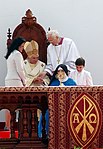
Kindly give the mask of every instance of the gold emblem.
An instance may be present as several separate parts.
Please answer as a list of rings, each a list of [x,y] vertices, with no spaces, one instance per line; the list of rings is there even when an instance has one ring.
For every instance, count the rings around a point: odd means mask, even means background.
[[[93,140],[97,135],[101,127],[102,120],[101,119],[101,111],[97,102],[88,94],[82,93],[75,101],[71,107],[68,113],[68,126],[71,133],[74,139],[78,145],[84,148],[84,147],[88,147],[92,142]]]

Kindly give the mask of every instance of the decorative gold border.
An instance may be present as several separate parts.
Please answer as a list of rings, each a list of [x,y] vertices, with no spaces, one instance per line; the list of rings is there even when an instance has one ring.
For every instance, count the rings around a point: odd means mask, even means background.
[[[69,87],[53,87],[45,86],[41,87],[37,86],[39,87],[0,87],[0,92],[92,92],[99,91],[99,92],[103,91],[103,86],[99,86],[87,87],[83,87],[85,86],[81,87],[77,86],[73,87],[67,86]]]

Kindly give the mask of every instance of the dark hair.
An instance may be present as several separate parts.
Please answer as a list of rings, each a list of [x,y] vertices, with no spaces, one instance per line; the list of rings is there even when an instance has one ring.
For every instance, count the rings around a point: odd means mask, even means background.
[[[78,66],[82,65],[85,66],[85,60],[81,57],[79,58],[75,61],[75,65]]]
[[[19,38],[15,38],[12,42],[10,46],[7,51],[7,53],[5,57],[7,60],[10,55],[14,50],[18,50],[19,46],[23,43],[27,41],[23,38],[21,37],[17,37]]]
[[[56,80],[56,75],[58,71],[59,68],[62,68],[65,72],[68,77],[68,70],[66,65],[62,64],[60,64],[60,66],[59,64],[54,72],[49,85],[54,81],[55,78]]]

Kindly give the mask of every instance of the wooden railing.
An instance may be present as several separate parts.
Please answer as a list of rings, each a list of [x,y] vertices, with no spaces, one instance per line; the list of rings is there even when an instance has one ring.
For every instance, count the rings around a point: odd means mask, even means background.
[[[22,148],[27,148],[34,149],[39,148],[37,149],[47,148],[46,138],[45,127],[45,117],[44,117],[46,109],[48,108],[47,99],[47,92],[39,92],[39,90],[38,88],[36,92],[35,89],[37,88],[18,88],[13,87],[9,88],[0,88],[0,110],[4,109],[8,109],[10,111],[11,117],[11,134],[9,139],[0,139],[0,149],[3,148],[11,149],[18,148],[18,149]],[[42,112],[44,124],[43,126],[43,130],[42,139],[39,139],[38,136],[38,126],[37,109],[40,109]],[[16,120],[16,114],[15,110],[18,109],[19,111],[19,120],[17,124],[16,123],[15,118]],[[18,137],[19,138],[16,138],[15,133],[15,124],[17,125]]]

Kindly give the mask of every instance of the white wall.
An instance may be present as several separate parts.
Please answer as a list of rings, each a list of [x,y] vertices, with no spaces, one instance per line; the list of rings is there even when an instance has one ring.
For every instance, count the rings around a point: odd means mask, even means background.
[[[91,72],[94,82],[95,85],[103,84],[102,75],[103,77],[103,69],[102,65],[103,61],[102,54],[103,56],[102,48],[103,50],[103,41],[102,43],[103,37],[103,0],[50,0],[18,0],[1,0],[0,5],[0,86],[4,86],[4,79],[6,75],[6,61],[4,58],[4,56],[6,52],[6,47],[7,31],[10,26],[12,32],[16,26],[20,23],[21,23],[21,18],[26,15],[25,14],[26,10],[30,8],[32,11],[34,16],[38,17],[37,18],[38,23],[40,23],[44,28],[47,32],[48,27],[51,27],[52,29],[56,29],[60,32],[61,36],[69,37],[73,39],[75,42],[82,57],[86,58],[86,69]]]

